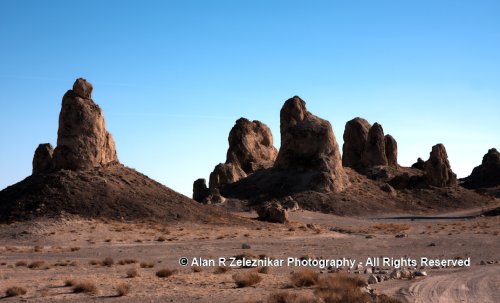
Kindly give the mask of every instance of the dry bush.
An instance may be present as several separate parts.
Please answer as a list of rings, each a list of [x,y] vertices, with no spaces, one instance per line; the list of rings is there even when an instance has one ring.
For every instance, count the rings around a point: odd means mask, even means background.
[[[124,283],[120,283],[122,284],[117,285],[116,289],[117,293],[117,296],[121,297],[122,296],[126,296],[130,291],[130,285]]]
[[[269,274],[271,271],[271,267],[267,266],[263,266],[265,267],[262,267],[258,269],[258,273],[265,274]]]
[[[172,276],[175,272],[175,271],[165,268],[156,272],[156,276],[162,278],[166,278]]]
[[[49,269],[51,266],[44,261],[34,261],[28,265],[28,268],[33,269]]]
[[[97,265],[101,264],[101,262],[97,260],[93,260],[89,261],[89,264],[92,265]]]
[[[41,252],[43,249],[43,247],[39,246],[34,246],[34,252]]]
[[[151,261],[152,262],[141,262],[140,265],[141,268],[153,268],[155,264],[155,263]]]
[[[27,262],[23,261],[19,261],[15,263],[15,266],[18,267],[26,267],[28,266]]]
[[[255,272],[245,272],[243,273],[239,273],[232,276],[233,279],[236,284],[237,287],[240,288],[252,286],[262,281],[262,277]]]
[[[101,263],[102,267],[103,266],[111,267],[114,263],[114,262],[113,258],[110,257],[106,257]]]
[[[156,241],[161,242],[167,241],[165,240],[167,239],[163,236],[159,236],[156,240]]]
[[[68,278],[64,280],[64,286],[66,286],[71,287],[76,285],[77,283],[77,281],[73,278]]]
[[[318,283],[319,275],[315,272],[311,270],[306,269],[304,270],[298,271],[292,274],[291,277],[291,281],[293,286],[296,287],[307,287],[315,285]]]
[[[117,264],[121,265],[125,265],[137,263],[138,261],[135,259],[121,259],[123,260],[119,260]]]
[[[5,293],[6,297],[13,297],[23,295],[27,293],[27,291],[25,288],[17,286],[15,286],[7,289]]]
[[[202,267],[196,266],[195,266],[191,268],[193,272],[197,273],[203,271]]]
[[[73,292],[76,293],[80,293],[97,294],[98,290],[96,285],[92,282],[90,281],[84,281],[76,283],[73,287]]]
[[[80,249],[80,247],[71,247],[70,250],[72,252],[79,251]]]
[[[219,266],[214,270],[214,274],[223,274],[229,271],[231,269],[228,267]]]
[[[377,296],[376,302],[379,303],[401,303],[401,301],[397,299],[393,298],[390,297],[384,294]]]
[[[135,268],[131,268],[127,270],[126,275],[127,278],[133,278],[139,276],[139,273],[137,269]]]

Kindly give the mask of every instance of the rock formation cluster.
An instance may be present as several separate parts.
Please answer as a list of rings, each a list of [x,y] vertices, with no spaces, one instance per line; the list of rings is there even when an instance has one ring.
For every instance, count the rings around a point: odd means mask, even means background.
[[[380,166],[389,166],[397,168],[397,141],[390,135],[384,135],[384,131],[381,125],[377,123],[372,125],[365,119],[357,117],[347,122],[345,128],[343,137],[344,141],[342,162],[343,166],[352,168],[364,174],[369,168]]]

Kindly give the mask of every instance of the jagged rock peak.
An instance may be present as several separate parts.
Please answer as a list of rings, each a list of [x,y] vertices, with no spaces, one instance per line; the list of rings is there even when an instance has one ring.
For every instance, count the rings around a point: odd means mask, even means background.
[[[43,144],[39,144],[35,151],[32,163],[32,174],[36,174],[50,171],[53,167],[53,146],[49,143],[45,143]]]
[[[433,186],[440,187],[457,186],[457,181],[456,174],[454,174],[452,170],[448,160],[448,156],[444,144],[438,144],[433,146],[430,155],[429,159],[425,162],[425,177],[428,184]]]

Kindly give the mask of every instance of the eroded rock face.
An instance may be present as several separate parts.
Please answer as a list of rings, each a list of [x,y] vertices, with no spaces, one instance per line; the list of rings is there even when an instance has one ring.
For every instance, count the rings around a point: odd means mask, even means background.
[[[346,167],[351,167],[355,169],[359,169],[360,168],[369,130],[371,126],[369,122],[362,118],[357,117],[347,122],[345,126],[345,130],[343,136],[344,143],[343,146],[342,164]]]
[[[385,138],[383,129],[381,125],[376,122],[369,130],[367,139],[363,155],[363,166],[366,167],[380,166],[384,166],[388,164],[385,147]]]
[[[209,189],[221,188],[227,184],[233,183],[247,176],[245,172],[237,165],[230,163],[220,163],[215,167],[213,172],[210,174],[209,183]]]
[[[99,106],[91,100],[92,85],[84,79],[80,78],[73,84],[73,89],[68,91],[64,96],[62,102],[62,106],[59,118],[59,125],[57,146],[54,152],[54,164],[56,169],[68,169],[72,170],[89,169],[93,167],[99,166],[118,161],[113,138],[106,130],[103,114]]]
[[[32,174],[36,174],[45,172],[50,171],[53,167],[53,147],[49,142],[44,144],[40,144],[35,151],[33,159],[32,168]]]
[[[482,162],[482,164],[474,168],[470,176],[468,176],[463,184],[464,187],[469,188],[485,188],[492,187],[500,185],[500,153],[494,148],[488,150],[487,154],[484,155]]]
[[[281,146],[273,168],[281,170],[290,170],[316,173],[315,184],[315,190],[324,191],[341,191],[349,184],[348,179],[343,169],[339,150],[331,125],[328,121],[322,119],[312,114],[307,111],[305,102],[297,96],[287,100],[281,110],[280,115]]]
[[[387,160],[388,165],[396,167],[398,165],[397,160],[397,143],[395,139],[390,135],[388,134],[389,135],[385,135],[385,152]]]
[[[433,146],[430,154],[430,158],[426,161],[425,166],[425,177],[428,184],[434,186],[438,187],[457,186],[457,180],[456,176],[451,169],[448,159],[447,153],[445,148],[443,144],[438,144]]]
[[[202,178],[195,180],[193,184],[193,200],[197,201],[198,202],[203,202],[203,201],[209,194],[209,190],[206,184],[206,180]]]
[[[272,167],[277,155],[277,151],[273,144],[273,137],[271,131],[267,125],[259,121],[250,121],[244,118],[240,118],[236,122],[230,132],[228,140],[229,146],[226,163],[230,163],[241,168],[247,174],[266,168]]]

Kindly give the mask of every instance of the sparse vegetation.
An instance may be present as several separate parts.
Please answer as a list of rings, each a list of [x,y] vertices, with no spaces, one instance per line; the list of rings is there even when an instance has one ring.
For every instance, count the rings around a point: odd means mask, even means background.
[[[98,290],[96,285],[92,282],[90,281],[84,281],[76,283],[73,287],[73,292],[76,293],[80,293],[97,294]]]
[[[218,266],[216,269],[215,267],[214,274],[223,274],[229,271],[230,269],[229,267]]]
[[[17,261],[15,264],[16,267],[27,267],[27,262],[23,261]]]
[[[121,297],[122,296],[126,296],[130,291],[130,285],[128,284],[122,283],[118,285],[117,284],[116,290],[117,292],[117,296]]]
[[[265,267],[262,267],[258,269],[258,273],[265,274],[269,274],[271,272],[271,268],[267,266],[263,266]]]
[[[123,260],[119,260],[117,264],[122,265],[134,264],[138,262],[136,259],[121,259]]]
[[[106,257],[101,263],[102,267],[103,266],[111,267],[114,263],[114,262],[113,258],[110,257]]]
[[[133,278],[139,276],[139,273],[137,269],[135,268],[131,268],[127,270],[126,275],[127,278]]]
[[[155,263],[151,261],[149,262],[141,262],[140,265],[141,268],[153,268],[155,265]]]
[[[156,276],[162,278],[166,278],[172,276],[175,272],[172,270],[165,268],[156,272]]]
[[[197,273],[202,271],[203,270],[202,268],[198,266],[195,266],[191,268],[193,272]]]
[[[318,273],[308,269],[304,269],[306,270],[301,270],[296,272],[291,275],[291,281],[293,286],[296,287],[307,287],[315,285],[318,283],[319,277]]]
[[[17,286],[15,286],[7,289],[5,293],[6,297],[13,297],[23,295],[27,293],[27,291],[25,288]]]
[[[71,287],[77,284],[77,281],[73,278],[67,278],[66,280],[65,278],[64,285],[64,286],[68,286]]]
[[[33,269],[49,269],[51,266],[44,261],[34,261],[28,265],[28,268]]]
[[[239,273],[232,276],[233,279],[236,284],[237,287],[240,288],[252,286],[262,281],[262,278],[258,273],[254,272],[246,272],[242,273]]]

